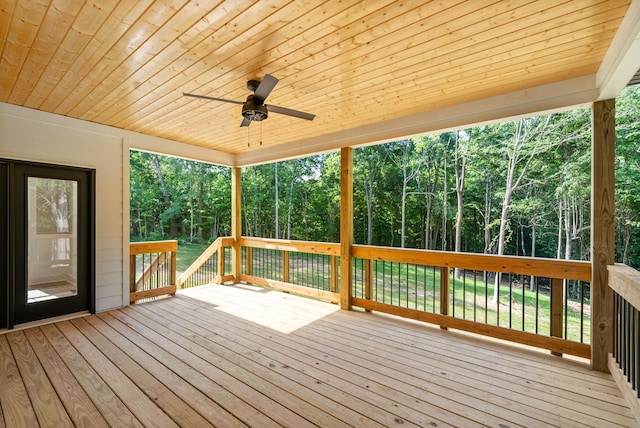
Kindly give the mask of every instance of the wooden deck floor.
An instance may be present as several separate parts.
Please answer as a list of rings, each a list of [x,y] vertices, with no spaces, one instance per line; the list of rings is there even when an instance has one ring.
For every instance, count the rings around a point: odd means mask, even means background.
[[[441,330],[433,327],[369,313],[339,311],[336,306],[299,297],[242,286],[208,286],[182,291],[177,296],[92,316],[0,335],[0,427],[73,426],[89,427],[112,426],[135,427],[275,426],[442,427],[606,427],[635,426],[630,413],[611,376],[589,371],[583,363]]]

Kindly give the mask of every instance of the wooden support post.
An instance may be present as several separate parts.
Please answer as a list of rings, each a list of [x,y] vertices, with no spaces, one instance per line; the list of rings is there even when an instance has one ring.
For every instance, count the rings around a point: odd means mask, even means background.
[[[373,265],[371,259],[365,259],[364,262],[365,263],[364,270],[364,298],[367,300],[371,300],[372,291],[373,273]],[[370,312],[370,309],[364,309],[368,312]]]
[[[338,289],[338,257],[333,254],[330,258],[330,290],[332,293],[336,293]]]
[[[608,354],[613,351],[613,339],[614,307],[612,290],[608,286],[608,277],[607,266],[614,264],[615,245],[614,238],[615,204],[615,99],[594,102],[592,109],[592,159],[591,182],[591,252],[592,274],[590,291],[591,311],[591,369],[608,373]]]
[[[340,211],[340,309],[351,310],[352,286],[352,266],[351,249],[353,242],[353,149],[349,147],[341,148]]]
[[[289,271],[290,259],[290,255],[289,251],[284,251],[283,249],[282,254],[282,281],[286,283],[290,282],[289,281]]]
[[[553,337],[563,337],[563,316],[564,296],[565,288],[563,279],[555,278],[551,278],[551,298],[550,307],[551,316],[550,335]],[[562,353],[552,352],[553,355],[562,356]]]
[[[232,248],[232,258],[231,263],[232,273],[235,282],[238,282],[241,272],[241,252],[240,239],[242,235],[241,192],[241,169],[236,167],[232,168],[232,196],[231,235],[234,240]]]
[[[440,314],[444,315],[448,315],[449,311],[449,267],[440,267]],[[446,326],[441,326],[441,329],[447,330]]]

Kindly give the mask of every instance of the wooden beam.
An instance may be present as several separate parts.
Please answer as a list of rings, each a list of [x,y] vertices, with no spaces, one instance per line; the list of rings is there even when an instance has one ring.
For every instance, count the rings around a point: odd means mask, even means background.
[[[591,355],[591,367],[595,370],[608,372],[608,354],[613,350],[613,292],[608,286],[608,278],[607,265],[614,265],[615,175],[615,99],[595,102],[592,109],[592,150],[591,193],[592,197],[591,212],[591,259],[592,265],[591,294],[591,336],[592,340]]]
[[[341,149],[340,212],[340,303],[341,309],[351,310],[352,286],[352,268],[351,247],[353,243],[353,150],[350,146]]]
[[[242,235],[241,193],[241,169],[236,167],[232,169],[232,197],[231,234],[234,241],[232,248],[232,274],[238,281],[241,271],[241,250],[240,239]]]

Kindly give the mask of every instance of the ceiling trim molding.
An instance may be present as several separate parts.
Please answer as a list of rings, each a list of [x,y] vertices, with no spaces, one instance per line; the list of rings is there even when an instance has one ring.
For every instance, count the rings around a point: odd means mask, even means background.
[[[456,129],[548,112],[564,110],[591,103],[597,99],[599,93],[596,87],[596,75],[590,75],[488,98],[432,111],[425,112],[366,126],[336,132],[320,137],[306,139],[236,155],[236,166],[249,166],[300,157],[331,151],[350,146],[355,147],[382,143],[419,135]]]
[[[632,1],[613,40],[609,49],[606,54],[596,75],[597,86],[600,90],[598,100],[611,99],[617,97],[620,91],[625,88],[630,81],[640,68],[640,0],[632,0]]]
[[[51,125],[75,129],[86,132],[127,139],[131,149],[145,151],[226,166],[235,166],[235,155],[180,142],[91,122],[25,107],[0,102],[0,115],[17,117],[38,122],[44,122]]]

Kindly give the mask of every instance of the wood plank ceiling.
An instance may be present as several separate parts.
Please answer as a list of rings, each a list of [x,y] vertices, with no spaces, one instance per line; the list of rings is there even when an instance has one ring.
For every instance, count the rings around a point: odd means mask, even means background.
[[[0,65],[0,101],[236,154],[259,149],[284,144],[506,93],[596,73],[631,0],[519,0],[367,1],[239,0],[235,1],[141,0],[2,0],[0,11],[1,60]],[[246,81],[269,74],[281,79],[266,102],[315,114],[313,122],[272,113],[265,122],[240,129],[241,105],[183,97],[182,91],[241,101],[247,97]]]

